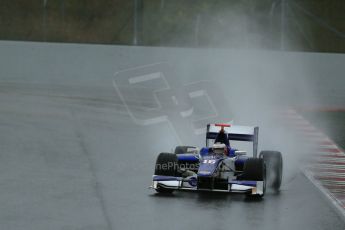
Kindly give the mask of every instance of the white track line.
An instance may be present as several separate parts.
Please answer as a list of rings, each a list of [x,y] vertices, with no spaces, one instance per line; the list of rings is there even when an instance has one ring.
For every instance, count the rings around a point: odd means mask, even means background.
[[[331,194],[328,189],[327,189],[316,180],[314,178],[311,174],[311,173],[305,170],[303,170],[304,174],[321,192],[326,198],[335,208],[338,214],[342,217],[343,221],[345,221],[345,210],[341,201],[336,198],[336,196]]]
[[[321,192],[326,198],[335,208],[345,222],[345,153],[327,136],[312,125],[294,110],[290,109],[283,113],[283,115],[296,130],[306,138],[309,144],[315,144],[315,150],[311,157],[313,158],[312,162],[309,162],[310,165],[302,169],[304,174]]]

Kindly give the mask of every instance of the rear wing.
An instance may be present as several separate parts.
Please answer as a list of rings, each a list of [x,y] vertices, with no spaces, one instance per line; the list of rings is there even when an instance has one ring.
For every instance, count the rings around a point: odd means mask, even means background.
[[[257,155],[258,149],[258,137],[259,127],[242,126],[228,125],[230,126],[225,126],[224,129],[228,135],[228,139],[231,140],[240,141],[253,142],[253,155],[256,159]],[[206,146],[208,146],[208,140],[215,140],[220,130],[222,125],[214,124],[209,124],[207,125],[206,138]]]

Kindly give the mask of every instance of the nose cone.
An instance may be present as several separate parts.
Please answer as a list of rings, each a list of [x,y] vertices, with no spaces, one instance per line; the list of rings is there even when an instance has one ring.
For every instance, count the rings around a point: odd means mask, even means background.
[[[212,176],[215,172],[221,160],[222,159],[208,158],[204,158],[201,162],[198,170],[198,174],[196,175],[203,177],[201,176],[207,177]]]

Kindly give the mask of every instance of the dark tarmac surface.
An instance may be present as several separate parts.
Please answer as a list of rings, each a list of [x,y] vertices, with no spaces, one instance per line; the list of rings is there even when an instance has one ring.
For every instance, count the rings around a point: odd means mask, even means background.
[[[57,45],[47,44],[43,48],[36,44],[27,47],[23,45],[0,46],[7,54],[11,54],[9,58],[1,57],[0,106],[0,229],[13,230],[25,229],[30,230],[68,230],[163,229],[304,229],[318,230],[325,229],[345,229],[345,224],[319,191],[298,171],[293,155],[285,151],[286,160],[285,177],[280,194],[268,193],[262,201],[248,200],[242,195],[234,195],[182,192],[178,192],[171,196],[156,195],[154,191],[148,189],[153,171],[156,157],[160,151],[169,151],[177,143],[176,134],[171,132],[171,123],[167,122],[143,126],[135,123],[112,85],[115,70],[126,67],[126,63],[138,64],[147,58],[138,47],[128,52],[123,48],[111,50],[107,47],[97,46],[78,46],[74,49],[69,45],[56,48]],[[137,109],[134,117],[147,119],[148,105],[144,110]],[[133,109],[139,106],[136,100],[129,100],[127,105]],[[134,98],[143,98],[148,97],[139,90]],[[107,60],[95,67],[90,64],[98,60]],[[125,56],[119,61],[112,60],[114,54],[120,57]],[[155,59],[155,55],[148,55],[150,62]],[[202,141],[193,144],[203,145]],[[110,64],[117,63],[117,68]],[[174,117],[169,120],[175,122]]]
[[[179,192],[172,196],[161,196],[148,189],[156,155],[160,149],[166,149],[166,141],[159,141],[165,128],[161,126],[142,127],[134,124],[129,116],[119,105],[50,95],[36,96],[34,92],[20,91],[13,93],[0,92],[0,144],[1,148],[0,175],[1,186],[0,195],[1,210],[0,215],[0,229],[61,229],[65,230],[80,229],[162,229],[177,229],[181,228],[196,229],[227,229],[232,228],[255,229],[345,229],[345,224],[317,190],[301,173],[297,172],[285,181],[280,194],[268,193],[262,201],[246,200],[244,196],[219,194]],[[132,142],[134,136],[139,138]]]

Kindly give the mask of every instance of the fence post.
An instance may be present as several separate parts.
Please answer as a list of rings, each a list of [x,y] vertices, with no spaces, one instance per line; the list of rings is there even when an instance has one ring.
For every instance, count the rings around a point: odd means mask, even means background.
[[[46,27],[46,15],[47,17],[46,12],[47,1],[49,0],[43,0],[43,40],[45,43],[47,38]]]

